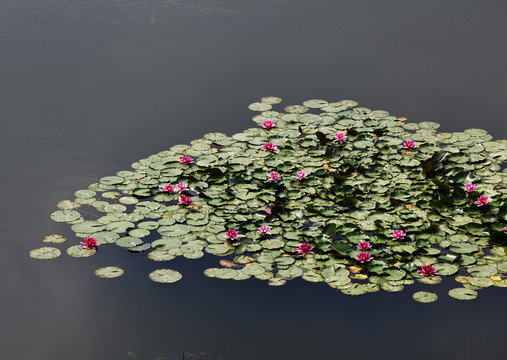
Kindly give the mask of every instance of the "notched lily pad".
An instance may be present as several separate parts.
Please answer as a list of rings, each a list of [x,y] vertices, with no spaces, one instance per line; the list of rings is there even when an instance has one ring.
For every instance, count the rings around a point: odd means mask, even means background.
[[[154,271],[149,274],[149,277],[152,281],[162,283],[173,283],[179,281],[182,277],[181,273],[177,271],[169,269],[160,269]]]
[[[121,276],[124,274],[124,270],[119,267],[113,266],[106,266],[108,267],[103,267],[96,270],[95,269],[95,274],[97,277],[104,278],[116,278]]]
[[[42,247],[37,249],[32,250],[29,252],[29,256],[36,259],[45,260],[53,259],[60,256],[62,252],[58,249],[53,247]]]

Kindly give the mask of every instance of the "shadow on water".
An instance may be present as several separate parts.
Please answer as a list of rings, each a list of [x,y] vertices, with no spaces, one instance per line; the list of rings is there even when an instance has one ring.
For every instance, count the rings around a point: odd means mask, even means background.
[[[125,360],[224,360],[220,357],[215,357],[211,355],[206,352],[198,350],[194,352],[188,352],[183,349],[181,353],[181,356],[177,357],[173,356],[157,355],[154,357],[147,357],[140,355],[134,350],[129,350],[125,352]]]

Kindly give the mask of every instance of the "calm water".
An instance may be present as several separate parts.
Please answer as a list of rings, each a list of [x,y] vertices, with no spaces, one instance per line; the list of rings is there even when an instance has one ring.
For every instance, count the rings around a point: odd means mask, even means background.
[[[379,293],[357,297],[344,296],[323,284],[292,281],[282,288],[269,287],[266,282],[254,280],[239,282],[205,278],[201,271],[219,260],[211,256],[198,260],[175,260],[166,266],[183,272],[183,281],[166,286],[148,281],[147,274],[160,265],[115,247],[104,247],[97,256],[84,260],[63,256],[47,263],[28,258],[27,251],[40,246],[43,236],[53,233],[71,235],[66,225],[59,226],[48,218],[59,200],[72,198],[74,192],[106,175],[129,168],[132,162],[180,143],[186,143],[212,130],[232,134],[253,126],[247,105],[265,95],[281,96],[287,105],[312,98],[356,100],[373,109],[384,109],[413,121],[437,121],[443,131],[460,131],[474,126],[488,130],[496,139],[507,138],[507,26],[505,1],[408,1],[270,0],[244,1],[222,0],[87,0],[0,0],[0,58],[1,180],[0,237],[1,242],[0,359],[144,359],[181,359],[182,348],[195,360],[347,359],[353,356],[374,359],[501,359],[505,348],[507,290],[498,288],[481,290],[477,301],[459,302],[444,295],[454,280],[432,289],[443,294],[437,303],[424,305],[411,300],[412,293],[429,286],[414,285],[401,293]],[[96,278],[92,273],[97,267],[117,264],[127,271],[123,277],[110,281]]]

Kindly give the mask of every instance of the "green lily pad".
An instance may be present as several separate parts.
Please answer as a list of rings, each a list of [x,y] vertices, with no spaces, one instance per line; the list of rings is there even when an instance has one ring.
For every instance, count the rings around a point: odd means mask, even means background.
[[[168,269],[161,269],[153,271],[149,275],[149,277],[152,281],[162,283],[173,283],[179,281],[182,277],[181,273],[178,272],[174,270]]]
[[[437,300],[438,298],[437,294],[429,292],[420,291],[413,294],[413,299],[416,301],[423,303],[431,303]]]
[[[76,245],[69,247],[67,250],[67,254],[73,257],[80,258],[89,257],[95,254],[97,250],[93,249],[89,249],[85,248],[81,245]]]
[[[53,259],[60,256],[62,252],[58,249],[53,247],[42,247],[37,249],[32,250],[29,252],[29,256],[36,259],[45,260]]]
[[[465,288],[456,288],[451,290],[450,290],[448,294],[452,297],[461,300],[471,300],[476,298],[478,293],[474,290]]]
[[[97,277],[104,278],[115,278],[119,277],[124,274],[124,270],[118,267],[114,266],[106,266],[108,267],[103,267],[96,270],[95,269],[95,274]]]

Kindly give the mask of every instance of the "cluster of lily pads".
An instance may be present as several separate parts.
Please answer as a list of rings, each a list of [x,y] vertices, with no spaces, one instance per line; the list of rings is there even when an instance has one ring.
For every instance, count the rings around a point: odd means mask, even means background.
[[[311,100],[275,111],[282,99],[275,97],[266,97],[248,107],[260,113],[252,117],[257,126],[232,136],[220,133],[209,133],[187,145],[178,145],[132,164],[132,170],[119,172],[75,193],[75,199],[61,201],[51,219],[70,224],[80,242],[66,250],[69,255],[77,257],[92,256],[103,246],[114,244],[133,252],[148,252],[148,258],[155,261],[168,261],[180,256],[195,260],[207,253],[224,257],[220,267],[206,269],[205,275],[216,278],[240,280],[256,277],[276,286],[298,277],[311,282],[324,282],[346,294],[357,295],[379,291],[399,291],[416,281],[436,285],[446,276],[452,276],[463,285],[448,294],[461,300],[475,298],[477,289],[492,286],[507,287],[507,257],[504,247],[507,236],[506,170],[503,166],[507,156],[507,140],[495,140],[482,129],[473,129],[451,133],[435,131],[440,125],[434,122],[410,123],[385,111],[365,108],[350,100],[337,101]],[[150,274],[153,281],[172,282],[181,279],[181,274],[171,269],[160,269]],[[46,259],[60,256],[60,250],[54,246],[32,250],[31,256]],[[97,269],[98,277],[116,277],[124,273],[118,267]],[[419,291],[413,299],[423,302],[435,301],[438,295]],[[44,241],[59,243],[64,237],[50,234]]]

